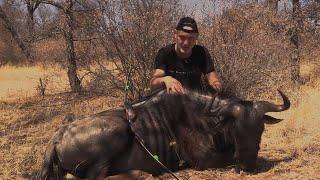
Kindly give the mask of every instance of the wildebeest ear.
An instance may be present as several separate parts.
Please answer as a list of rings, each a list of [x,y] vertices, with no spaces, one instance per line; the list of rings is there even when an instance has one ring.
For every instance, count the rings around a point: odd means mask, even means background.
[[[268,115],[264,115],[263,119],[266,124],[275,124],[280,122],[284,119],[279,119],[272,117]]]

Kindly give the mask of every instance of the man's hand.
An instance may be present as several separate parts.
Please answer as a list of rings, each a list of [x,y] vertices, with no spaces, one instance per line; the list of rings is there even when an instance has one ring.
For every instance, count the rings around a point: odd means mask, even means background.
[[[215,81],[211,83],[211,87],[215,89],[216,91],[220,91],[222,87],[222,85],[220,81]]]
[[[180,82],[174,78],[170,76],[165,76],[165,71],[161,69],[156,69],[155,72],[154,72],[151,80],[150,83],[151,88],[156,89],[161,87],[164,85],[165,85],[168,93],[185,93],[185,90]]]
[[[207,75],[209,85],[215,90],[218,91],[220,91],[222,87],[222,85],[218,78],[218,77],[215,71],[213,71],[208,74]]]
[[[164,83],[166,87],[168,93],[185,93],[185,90],[180,82],[174,78],[170,76],[165,76],[163,80]]]

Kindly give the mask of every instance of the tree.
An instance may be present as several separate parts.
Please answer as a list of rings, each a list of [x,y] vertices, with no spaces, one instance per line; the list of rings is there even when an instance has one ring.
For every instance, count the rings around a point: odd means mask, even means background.
[[[266,1],[267,5],[271,11],[275,14],[277,14],[278,8],[278,1],[280,0],[268,0]]]
[[[41,4],[42,0],[24,0],[25,4],[26,3],[28,14],[27,22],[29,37],[29,42],[31,43],[34,39],[34,27],[35,23],[34,18],[34,14],[36,10],[39,6]]]
[[[299,1],[300,0],[292,0],[293,6],[292,16],[293,26],[291,34],[290,41],[293,46],[294,49],[293,50],[291,58],[291,79],[293,83],[298,85],[301,83],[300,72],[300,44],[301,38],[300,34],[302,30],[302,26],[303,24],[301,14],[301,5]]]
[[[99,6],[95,21],[98,26],[97,31],[100,46],[104,47],[104,54],[108,54],[108,57],[103,57],[97,58],[97,63],[101,65],[101,72],[95,73],[98,80],[102,79],[102,83],[99,84],[105,83],[105,89],[112,87],[122,90],[127,89],[128,94],[131,99],[137,99],[147,93],[151,71],[153,70],[152,66],[156,53],[163,44],[166,44],[172,36],[172,31],[176,22],[181,15],[179,11],[181,8],[177,0],[120,0],[118,1],[98,1]]]
[[[61,29],[63,32],[63,36],[65,40],[66,45],[67,59],[68,73],[67,71],[70,86],[72,92],[80,92],[82,88],[81,87],[81,82],[78,77],[77,72],[77,66],[75,49],[74,40],[74,29],[75,25],[74,10],[73,11],[74,5],[74,1],[72,0],[66,0],[65,2],[51,1],[43,1],[43,3],[51,4],[52,5],[59,9],[62,13],[64,17],[63,27]]]
[[[313,1],[309,1],[306,5],[306,11],[305,11],[307,18],[309,18],[313,21],[313,25],[315,29],[320,25],[319,23],[320,17],[320,0],[311,0]]]
[[[15,41],[18,45],[22,52],[30,62],[31,61],[33,60],[33,57],[30,52],[30,48],[27,43],[26,43],[18,32],[12,20],[6,13],[3,9],[1,5],[0,7],[0,19],[2,19],[4,27],[8,30]]]

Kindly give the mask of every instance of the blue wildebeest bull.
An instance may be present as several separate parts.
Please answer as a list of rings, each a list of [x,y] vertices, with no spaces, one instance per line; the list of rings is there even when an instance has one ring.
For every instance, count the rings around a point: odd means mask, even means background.
[[[102,179],[107,176],[121,174],[133,170],[139,170],[153,174],[160,174],[164,172],[162,168],[145,151],[135,139],[132,129],[143,139],[146,147],[159,158],[161,162],[174,171],[185,167],[189,167],[201,169],[220,166],[229,159],[233,160],[238,170],[253,171],[256,166],[256,161],[262,134],[264,130],[264,123],[273,124],[281,121],[265,114],[267,112],[278,112],[286,110],[290,107],[290,100],[280,91],[283,101],[283,105],[277,105],[264,101],[245,101],[235,98],[224,98],[220,95],[215,96],[205,95],[193,92],[189,92],[185,94],[168,94],[163,91],[149,99],[132,106],[136,116],[130,128],[124,108],[120,109],[105,111],[80,120],[75,121],[61,128],[56,133],[50,141],[45,153],[45,157],[41,173],[41,179],[62,179],[67,172],[79,177],[86,177],[90,179]]]

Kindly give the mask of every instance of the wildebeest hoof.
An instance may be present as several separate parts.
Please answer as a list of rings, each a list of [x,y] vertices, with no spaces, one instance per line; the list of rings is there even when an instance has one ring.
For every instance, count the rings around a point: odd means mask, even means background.
[[[233,168],[232,169],[231,171],[236,173],[239,174],[241,173],[241,167],[240,169],[239,165],[237,165]]]

